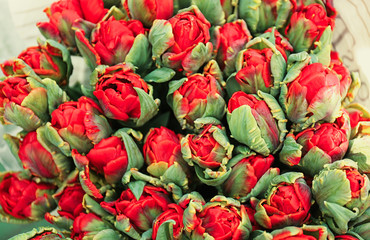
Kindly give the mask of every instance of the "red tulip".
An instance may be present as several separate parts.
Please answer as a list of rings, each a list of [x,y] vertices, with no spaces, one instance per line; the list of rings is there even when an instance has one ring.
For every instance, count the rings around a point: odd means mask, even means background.
[[[148,86],[144,80],[125,64],[120,64],[105,69],[104,73],[97,75],[97,81],[95,87],[94,95],[97,97],[105,115],[110,118],[120,120],[125,122],[131,119],[139,119],[141,113],[139,96],[134,88],[139,88],[143,90],[147,93],[149,92]]]
[[[162,213],[168,210],[168,206],[171,202],[169,197],[169,193],[165,190],[163,188],[150,186],[145,186],[142,194],[138,200],[137,200],[130,189],[128,189],[122,192],[120,198],[113,202],[102,202],[101,206],[118,217],[122,215],[130,219],[130,224],[134,227],[136,231],[143,232],[151,228],[154,220]]]
[[[74,31],[72,27],[75,22],[80,19],[85,20],[92,23],[97,23],[104,17],[108,10],[104,8],[104,4],[103,0],[59,0],[59,1],[52,3],[50,7],[46,8],[44,11],[50,19],[49,22],[42,22],[36,23],[41,32],[46,38],[50,38],[63,43],[68,47],[75,48],[75,38]]]
[[[343,100],[347,95],[348,90],[352,82],[352,79],[349,71],[343,64],[339,57],[338,53],[333,51],[331,53],[331,61],[329,67],[330,68],[337,74],[340,81],[340,94]]]
[[[85,193],[80,184],[74,184],[76,185],[68,186],[62,190],[63,191],[53,196],[58,200],[58,214],[63,217],[66,217],[73,220],[81,214],[79,213],[85,212],[85,210],[82,204]]]
[[[42,219],[45,213],[51,211],[55,207],[55,203],[51,196],[55,190],[55,186],[49,184],[41,183],[37,183],[31,180],[25,179],[20,177],[20,174],[16,173],[6,173],[3,177],[0,184],[0,204],[3,211],[8,214],[16,218],[21,219],[25,219],[38,220]]]
[[[184,210],[179,205],[175,204],[169,204],[168,206],[168,210],[164,211],[162,214],[157,217],[153,223],[153,226],[152,239],[155,240],[157,239],[157,235],[158,229],[161,225],[162,224],[167,221],[172,220],[176,222],[173,226],[173,236],[175,240],[180,239],[182,232],[184,228],[183,219],[183,214]]]
[[[163,126],[159,128],[152,128],[148,133],[145,139],[145,142],[143,148],[143,152],[147,165],[154,163],[164,162],[168,163],[168,167],[172,166],[174,162],[177,162],[180,158],[182,159],[181,151],[181,147],[179,137],[181,136],[176,135],[173,131]]]

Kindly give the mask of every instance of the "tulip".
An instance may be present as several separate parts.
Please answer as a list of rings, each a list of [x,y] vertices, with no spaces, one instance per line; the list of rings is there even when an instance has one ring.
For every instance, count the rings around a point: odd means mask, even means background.
[[[21,173],[3,173],[1,177],[0,188],[0,205],[3,211],[7,214],[9,219],[14,218],[22,220],[41,220],[46,212],[53,210],[55,206],[55,203],[51,196],[55,191],[55,186],[50,184],[42,183],[37,183],[29,179],[23,177]]]
[[[297,239],[304,240],[322,240],[333,239],[333,236],[328,228],[322,225],[304,225],[301,227],[297,227],[291,226],[280,229],[275,230],[270,233],[260,231],[258,235],[257,236],[253,238],[253,240],[276,239],[280,239],[293,240]]]
[[[104,8],[104,4],[103,0],[94,0],[90,1],[78,0],[59,0],[59,1],[52,3],[50,7],[46,8],[44,11],[49,18],[49,22],[41,22],[37,23],[37,26],[45,38],[54,40],[62,43],[66,46],[72,51],[76,51],[75,33],[72,28],[74,24],[77,20],[81,20],[86,21],[92,23],[96,23],[100,21],[104,17],[108,10]]]
[[[234,93],[228,103],[227,121],[233,138],[246,145],[251,149],[267,157],[271,153],[275,153],[280,147],[287,131],[286,128],[286,122],[285,117],[280,107],[274,98],[267,93],[259,92],[260,99],[251,94],[247,94],[241,91]]]
[[[177,239],[175,240],[181,239],[184,227],[183,222],[183,215],[184,209],[178,205],[174,204],[169,204],[168,207],[169,209],[165,211],[157,217],[153,223],[153,227],[152,238],[153,240],[160,239],[159,234],[166,225],[172,225],[172,233],[173,239]],[[168,224],[165,223],[167,222]]]
[[[108,20],[99,22],[92,31],[90,41],[85,35],[85,31],[81,29],[76,30],[76,40],[78,49],[90,68],[94,69],[99,65],[107,65],[111,66],[125,62],[129,62],[136,66],[141,68],[141,70],[145,70],[150,64],[147,56],[142,55],[149,51],[147,40],[145,36],[145,30],[141,22],[137,20],[132,20],[128,21],[122,20],[116,20],[112,15]],[[142,56],[134,56],[138,54]]]
[[[162,188],[150,186],[144,186],[143,192],[139,198],[136,198],[132,191],[128,189],[122,192],[120,198],[113,202],[102,202],[101,206],[109,212],[115,214],[118,222],[124,218],[128,218],[130,222],[130,227],[132,227],[138,232],[144,232],[152,227],[152,223],[159,215],[168,210],[169,206],[167,206],[171,203],[168,192]]]
[[[308,221],[310,217],[311,199],[311,191],[309,186],[308,186],[303,178],[303,173],[289,172],[278,176],[277,176],[271,181],[269,189],[266,194],[266,199],[258,200],[255,198],[251,199],[252,206],[257,210],[254,216],[258,224],[267,229],[276,229],[288,226],[299,226]]]
[[[282,35],[276,28],[269,28],[262,34],[258,36],[261,37],[262,37],[267,39],[273,43],[278,51],[281,53],[285,60],[286,62],[288,58],[288,57],[293,51],[293,47],[290,43],[287,38]]]
[[[59,151],[51,146],[47,146],[48,148],[43,147],[49,144],[42,139],[38,140],[38,135],[36,131],[28,133],[20,142],[18,153],[19,158],[23,164],[23,167],[31,172],[32,175],[43,178],[51,178],[49,179],[58,178],[61,180],[68,175],[71,170],[73,163]]]
[[[314,63],[307,66],[303,67],[295,79],[287,80],[290,82],[283,82],[279,99],[281,105],[289,120],[296,124],[293,128],[297,131],[303,130],[318,121],[322,120],[328,122],[333,122],[340,114],[340,83],[336,74],[331,70],[320,63]]]
[[[175,82],[171,82],[168,94],[168,101],[173,110],[176,117],[183,129],[187,128],[190,129],[194,128],[194,121],[199,118],[212,117],[221,120],[225,113],[226,107],[225,101],[223,98],[223,90],[214,76],[210,74],[195,74]]]
[[[204,127],[202,132],[198,135],[189,134],[182,139],[181,140],[181,151],[184,159],[190,166],[194,166],[198,178],[205,184],[214,186],[222,184],[227,178],[231,171],[226,166],[232,155],[233,145],[231,145],[226,135],[225,129],[219,125],[217,126],[209,124]]]
[[[48,101],[47,90],[42,87],[36,87],[30,84],[26,78],[14,77],[7,77],[4,81],[0,82],[0,122],[3,124],[13,124],[21,127],[27,131],[31,131],[35,130],[49,119],[48,110]]]
[[[319,174],[315,176],[312,185],[312,191],[315,199],[320,208],[323,217],[331,229],[338,234],[344,234],[348,231],[350,223],[362,215],[370,205],[370,185],[369,178],[365,175],[361,175],[358,171],[357,163],[348,159],[344,159],[333,163],[325,165],[323,170]]]
[[[18,239],[37,240],[48,240],[46,239],[59,240],[66,239],[61,232],[54,228],[50,227],[41,227],[39,228],[35,228],[32,230],[28,232],[22,233],[11,238],[9,239],[14,240]]]
[[[45,136],[56,138],[63,144],[57,147],[69,146],[69,150],[62,149],[64,154],[70,156],[71,149],[75,149],[79,152],[84,153],[88,152],[93,146],[93,143],[97,143],[102,139],[110,135],[111,131],[110,127],[105,117],[101,115],[103,110],[91,99],[86,97],[80,97],[77,102],[67,102],[62,104],[55,110],[51,113],[51,124],[47,125],[47,130],[49,133]]]
[[[317,123],[314,127],[306,129],[303,131],[296,134],[288,134],[287,138],[285,139],[283,148],[280,154],[280,161],[290,166],[297,166],[304,171],[313,176],[318,173],[324,166],[326,164],[342,159],[347,151],[349,143],[348,139],[349,129],[346,129],[346,125],[339,121],[334,122],[336,123],[322,123],[324,124]]]
[[[144,25],[145,27],[150,28],[152,24],[155,19],[164,19],[166,20],[173,16],[174,8],[174,0],[168,0],[165,1],[161,0],[154,0],[146,1],[142,0],[138,1],[130,0],[123,0],[123,4],[125,8],[128,12],[130,16],[134,19],[140,20]]]
[[[253,155],[249,157],[244,158],[234,165],[228,179],[225,182],[222,187],[223,193],[227,196],[232,197],[238,199],[248,195],[256,185],[261,178],[270,168],[275,158],[271,155],[265,157],[258,155]]]
[[[97,234],[101,231],[108,229],[110,229],[110,226],[101,219],[100,217],[93,213],[82,213],[74,220],[72,229],[71,230],[71,238],[74,239],[80,240],[92,238],[96,237]],[[105,236],[108,237],[106,233],[105,232]]]
[[[296,0],[277,0],[259,1],[255,1],[241,0],[239,3],[239,7],[238,11],[241,19],[245,20],[253,35],[260,33],[262,33],[269,28],[275,26],[279,29],[285,27],[286,23],[290,16],[296,9]]]
[[[244,47],[247,42],[252,39],[252,37],[247,27],[246,23],[242,20],[236,20],[236,21],[224,24],[224,25],[215,28],[215,34],[217,44],[216,45],[217,55],[216,59],[221,69],[228,75],[235,71],[235,62],[237,55]]]
[[[149,34],[149,41],[153,47],[152,52],[153,57],[159,65],[171,68],[175,70],[184,71],[185,74],[189,74],[197,72],[198,69],[211,58],[213,47],[210,41],[210,24],[196,6],[191,6],[190,8],[184,9],[179,13],[168,20],[155,20]]]
[[[190,204],[188,208],[185,210],[184,215],[187,214],[190,221],[185,222],[185,228],[190,239],[203,239],[206,237],[212,237],[216,240],[235,240],[248,239],[250,233],[252,229],[247,213],[243,205],[242,205],[237,201],[233,199],[218,195],[211,199],[210,201],[200,208],[193,211],[193,204]]]
[[[325,8],[320,4],[310,4],[293,13],[290,19],[290,24],[285,28],[285,33],[289,39],[294,48],[294,52],[308,51],[315,47],[315,42],[318,42],[326,29],[329,28],[333,30],[335,23],[334,19],[327,16]]]
[[[106,117],[118,120],[124,124],[130,126],[140,126],[144,124],[157,114],[158,108],[158,103],[153,100],[152,95],[146,82],[126,64],[120,64],[110,67],[102,67],[95,70],[93,74],[94,78],[91,79],[91,84],[94,90],[93,93],[98,100]]]
[[[256,94],[260,91],[268,93],[276,98],[280,91],[280,82],[284,79],[286,68],[286,61],[283,54],[275,47],[275,41],[273,41],[274,37],[271,33],[266,33],[248,42],[245,49],[238,53],[235,65],[236,72],[228,77],[226,86],[229,96],[238,91],[241,91],[252,94]]]
[[[39,41],[38,46],[30,47],[20,53],[17,58],[23,60],[26,64],[30,66],[36,74],[42,78],[50,78],[56,81],[60,86],[64,86],[68,85],[69,78],[72,73],[72,67],[70,55],[69,51],[62,45],[52,40],[47,40],[44,42]],[[9,60],[0,65],[3,72],[6,76],[13,75],[22,75],[22,71],[19,71],[17,62],[13,60]]]

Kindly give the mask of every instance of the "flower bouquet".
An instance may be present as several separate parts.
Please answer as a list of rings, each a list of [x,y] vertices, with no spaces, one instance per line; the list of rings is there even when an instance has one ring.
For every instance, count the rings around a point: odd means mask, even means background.
[[[215,240],[264,239],[354,239],[363,240],[370,239],[370,113],[364,106],[353,102],[360,87],[358,73],[348,71],[337,52],[332,51],[332,36],[337,13],[330,0],[94,0],[58,0],[44,10],[50,21],[37,23],[37,27],[45,38],[16,57],[0,64],[5,76],[0,83],[0,123],[20,126],[23,130],[15,136],[7,134],[3,136],[23,171],[0,172],[0,221],[20,224],[45,219],[53,225],[17,235],[11,239],[137,239]],[[71,56],[83,58],[90,70],[90,76],[72,85],[69,80],[73,70]]]

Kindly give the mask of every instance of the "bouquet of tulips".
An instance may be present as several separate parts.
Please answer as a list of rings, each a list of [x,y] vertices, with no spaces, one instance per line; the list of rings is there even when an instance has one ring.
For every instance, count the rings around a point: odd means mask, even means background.
[[[332,51],[331,41],[337,12],[329,0],[58,0],[44,10],[50,21],[36,24],[45,39],[0,65],[5,76],[0,83],[0,123],[19,125],[23,130],[15,136],[7,134],[3,137],[24,171],[0,172],[0,220],[11,223],[25,223],[45,219],[55,226],[36,229],[16,236],[11,239],[95,239],[178,240],[301,239],[314,240],[350,239],[370,240],[370,112],[353,101],[360,86],[359,74],[349,72],[336,52]],[[91,72],[87,79],[81,79],[73,85],[68,81],[73,71],[71,55],[84,59]]]

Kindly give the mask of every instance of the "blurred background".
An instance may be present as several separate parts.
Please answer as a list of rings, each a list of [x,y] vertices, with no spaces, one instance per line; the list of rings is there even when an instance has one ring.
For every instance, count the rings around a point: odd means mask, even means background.
[[[335,0],[334,5],[338,11],[338,15],[334,32],[333,44],[334,50],[338,51],[344,63],[349,70],[359,72],[361,77],[362,85],[357,97],[357,101],[365,105],[370,109],[370,101],[369,97],[370,89],[370,26],[370,0]],[[0,62],[15,57],[23,50],[30,46],[37,45],[37,38],[43,38],[35,25],[38,22],[48,20],[43,10],[53,2],[52,0],[39,0],[35,1],[25,0],[0,0]],[[7,239],[19,233],[26,232],[35,227],[42,226],[51,226],[48,222],[43,221],[25,225],[15,225],[4,223],[0,223],[0,240]],[[11,154],[4,140],[0,137],[0,171],[14,170],[21,169]],[[86,77],[88,71],[81,59],[76,57],[72,59],[74,67],[74,72],[71,78],[71,82]],[[4,126],[0,125],[0,136],[7,132],[15,136],[20,129],[12,126]]]

